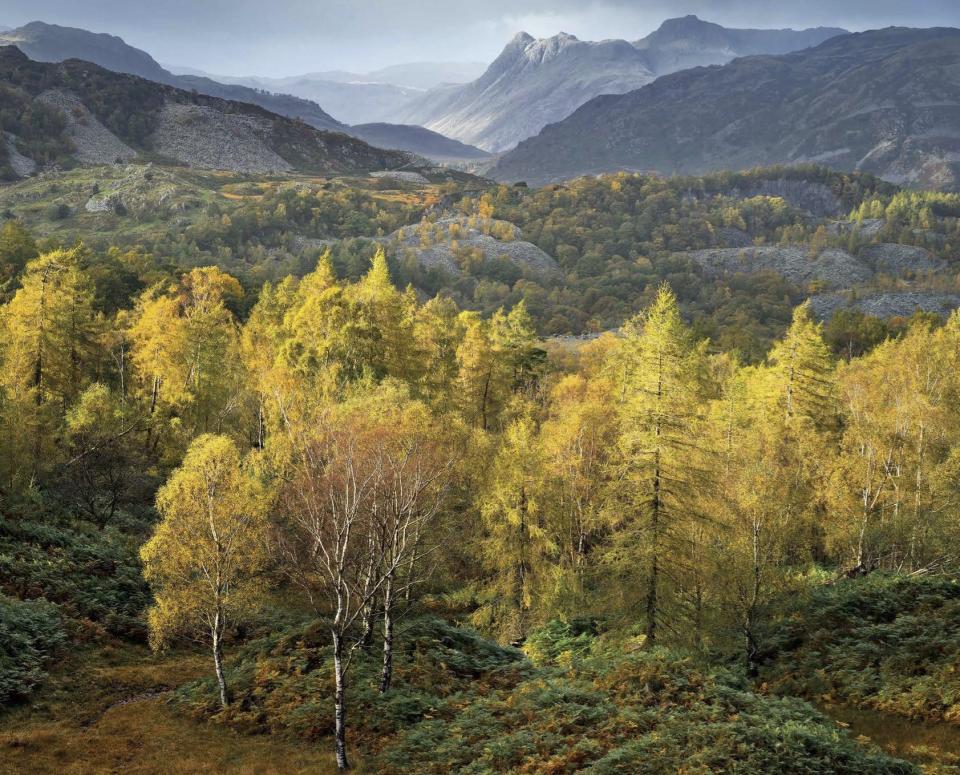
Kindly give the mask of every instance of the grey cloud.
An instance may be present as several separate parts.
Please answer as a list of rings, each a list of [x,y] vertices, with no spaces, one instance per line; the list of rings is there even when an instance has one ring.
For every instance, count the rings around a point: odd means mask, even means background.
[[[118,34],[162,60],[224,73],[278,75],[327,68],[370,69],[404,60],[490,60],[519,26],[530,27],[533,34],[552,34],[562,29],[585,38],[642,36],[666,18],[691,13],[726,25],[774,27],[827,25],[863,29],[894,24],[920,26],[960,24],[960,3],[956,0],[811,0],[800,3],[790,0],[467,0],[170,0],[4,0],[0,7],[0,23],[15,26],[34,19]]]

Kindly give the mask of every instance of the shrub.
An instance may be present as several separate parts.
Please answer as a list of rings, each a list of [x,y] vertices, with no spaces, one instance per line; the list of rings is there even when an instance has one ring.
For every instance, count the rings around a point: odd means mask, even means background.
[[[89,620],[113,635],[142,639],[146,636],[141,614],[149,600],[149,593],[141,575],[137,551],[138,540],[113,527],[100,531],[88,523],[63,520],[54,514],[46,513],[39,517],[17,519],[0,517],[0,593],[26,600],[42,598],[59,605],[65,618]]]
[[[943,576],[907,577],[875,573],[861,579],[847,579],[833,585],[823,586],[792,602],[775,621],[768,636],[762,676],[775,691],[895,713],[914,718],[941,719],[960,724],[960,674],[955,670],[960,658],[960,582]]]
[[[26,697],[45,677],[45,667],[66,639],[57,607],[45,601],[23,602],[0,596],[0,707]]]

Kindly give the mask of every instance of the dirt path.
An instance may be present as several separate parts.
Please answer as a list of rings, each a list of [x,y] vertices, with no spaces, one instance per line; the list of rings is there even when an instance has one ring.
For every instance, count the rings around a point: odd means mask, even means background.
[[[73,775],[101,773],[148,774],[212,773],[280,775],[303,772],[323,774],[336,772],[332,756],[325,747],[263,736],[244,736],[215,725],[177,715],[166,701],[172,688],[206,672],[207,666],[201,655],[182,654],[156,659],[144,648],[126,646],[118,649],[72,655],[57,671],[47,687],[29,705],[0,716],[0,771],[3,775],[40,774]]]

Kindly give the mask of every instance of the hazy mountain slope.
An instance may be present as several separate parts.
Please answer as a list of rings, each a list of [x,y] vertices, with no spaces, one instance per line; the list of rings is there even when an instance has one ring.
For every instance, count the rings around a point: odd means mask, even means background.
[[[406,104],[419,97],[428,89],[444,84],[463,83],[470,81],[482,74],[487,65],[476,63],[438,63],[424,62],[397,65],[366,73],[339,71],[318,72],[279,78],[255,76],[231,76],[215,75],[187,67],[167,66],[168,70],[178,75],[209,78],[222,84],[237,85],[282,94],[288,94],[319,103],[328,112],[347,124],[357,124],[391,121]]]
[[[847,33],[845,29],[820,27],[801,30],[733,29],[702,20],[693,15],[665,21],[659,29],[633,44],[647,54],[649,66],[659,76],[693,67],[722,64],[742,56],[761,54],[779,55],[801,50],[818,45],[832,37]]]
[[[202,76],[177,76],[166,70],[147,53],[127,44],[119,37],[39,22],[33,22],[20,28],[0,34],[0,45],[14,44],[33,60],[44,62],[61,62],[68,59],[77,59],[94,63],[111,71],[136,75],[146,79],[188,90],[194,89],[203,94],[254,104],[281,115],[302,119],[316,128],[344,131],[344,125],[332,117],[314,102],[290,95],[266,93],[257,89],[239,85],[222,84]]]
[[[228,101],[171,87],[130,75],[116,73],[87,62],[72,59],[62,63],[36,63],[14,46],[0,47],[0,89],[5,109],[0,118],[18,153],[39,162],[111,163],[147,153],[191,166],[233,170],[240,172],[279,172],[294,170],[318,174],[337,174],[389,169],[409,164],[410,154],[377,149],[344,134],[325,132],[249,104]],[[44,120],[38,122],[27,118],[37,114],[38,106],[42,106]],[[0,152],[0,170],[11,154]]]
[[[355,125],[349,129],[351,134],[377,147],[396,148],[414,153],[438,162],[460,162],[477,161],[489,158],[490,154],[480,149],[446,137],[423,127],[412,125],[401,125],[378,123]]]
[[[599,97],[503,157],[492,174],[502,180],[546,181],[618,169],[640,169],[670,174],[818,161],[840,170],[864,170],[898,183],[955,189],[960,183],[960,29],[890,29],[837,37],[816,48],[782,56],[746,57],[719,68],[700,68],[669,75],[627,95]]]
[[[347,124],[357,124],[388,121],[413,99],[423,94],[423,90],[386,83],[331,81],[309,76],[274,79],[257,77],[238,79],[242,85],[252,88],[293,95],[323,105],[325,110]]]
[[[524,33],[517,36],[481,78],[465,86],[434,89],[414,101],[395,119],[418,124],[498,153],[539,132],[546,125],[563,119],[588,100],[602,94],[621,94],[641,87],[661,75],[694,65],[725,63],[741,55],[759,53],[783,53],[821,43],[844,30],[823,28],[800,31],[784,30],[732,30],[691,17],[666,21],[659,30],[634,44],[619,39],[588,43],[562,33],[550,39],[536,40]]]
[[[471,62],[416,62],[395,65],[364,73],[338,70],[315,72],[293,77],[348,83],[372,83],[391,84],[404,87],[424,90],[445,84],[466,83],[480,77],[487,68],[487,63]],[[175,73],[181,71],[174,68]],[[221,81],[220,77],[212,76]]]
[[[480,79],[461,87],[448,87],[432,91],[400,113],[398,120],[422,125],[446,135],[494,152],[503,151],[536,132],[546,124],[560,119],[591,97],[603,93],[621,93],[649,83],[654,77],[647,66],[644,54],[625,41],[584,42],[564,33],[547,39],[537,40],[522,32],[511,41]]]

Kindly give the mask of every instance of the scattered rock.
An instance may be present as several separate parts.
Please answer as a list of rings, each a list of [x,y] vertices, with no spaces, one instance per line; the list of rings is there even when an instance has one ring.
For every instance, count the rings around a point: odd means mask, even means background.
[[[20,153],[15,146],[13,134],[5,133],[4,139],[5,139],[8,161],[14,173],[21,178],[30,176],[36,171],[37,165],[34,160]]]
[[[810,299],[813,314],[824,321],[841,309],[857,309],[869,315],[881,318],[900,317],[909,317],[918,310],[947,316],[960,306],[960,294],[924,292],[889,292],[858,296],[848,293],[817,294]]]
[[[883,243],[864,247],[860,251],[860,258],[869,264],[874,271],[896,276],[939,271],[946,267],[946,262],[935,257],[924,248],[907,245]]]
[[[168,104],[160,112],[157,128],[151,138],[151,144],[157,153],[194,167],[229,170],[245,173],[274,173],[291,171],[294,167],[269,147],[267,139],[273,127],[269,120],[241,114],[227,114],[210,107],[199,105]]]
[[[873,275],[871,269],[856,258],[845,251],[833,248],[825,250],[813,258],[806,247],[796,246],[762,246],[757,247],[731,248],[689,251],[684,254],[701,266],[707,276],[716,277],[739,273],[756,273],[766,271],[779,273],[788,280],[799,285],[804,285],[814,281],[824,282],[834,286],[846,287],[866,281]]]
[[[456,261],[455,246],[462,249],[479,249],[487,263],[505,257],[518,268],[542,275],[558,276],[563,273],[555,259],[533,244],[522,240],[522,234],[519,228],[506,221],[460,217],[451,217],[432,222],[407,226],[378,241],[396,246],[399,251],[413,253],[420,264],[427,268],[438,268],[456,276],[462,273]]]
[[[386,171],[369,173],[371,177],[387,179],[405,183],[420,184],[429,184],[429,180],[424,176],[418,172],[394,170],[392,171]]]
[[[83,164],[97,165],[131,161],[137,157],[138,153],[128,146],[101,123],[72,92],[60,89],[53,89],[43,93],[36,98],[38,102],[62,110],[67,123],[66,135],[75,148],[74,157]]]

